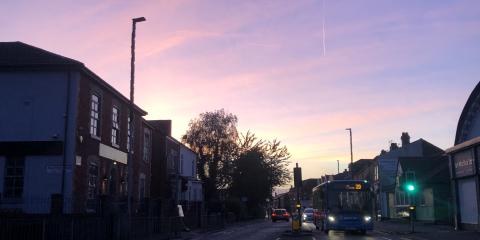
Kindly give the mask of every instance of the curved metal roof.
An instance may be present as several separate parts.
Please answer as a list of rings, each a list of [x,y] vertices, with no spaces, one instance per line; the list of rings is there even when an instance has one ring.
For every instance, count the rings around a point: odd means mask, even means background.
[[[473,90],[470,95],[463,109],[458,121],[454,145],[459,144],[467,140],[466,138],[470,125],[469,121],[471,121],[476,114],[479,107],[480,101],[480,81]]]

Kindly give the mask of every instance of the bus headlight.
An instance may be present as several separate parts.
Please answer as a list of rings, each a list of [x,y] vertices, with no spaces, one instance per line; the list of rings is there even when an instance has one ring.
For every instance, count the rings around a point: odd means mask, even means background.
[[[364,216],[365,223],[366,222],[370,222],[371,220],[371,216]]]
[[[333,216],[328,216],[329,223],[330,222],[335,222],[335,217]]]
[[[306,214],[303,214],[303,218],[304,220],[308,217],[307,216]]]

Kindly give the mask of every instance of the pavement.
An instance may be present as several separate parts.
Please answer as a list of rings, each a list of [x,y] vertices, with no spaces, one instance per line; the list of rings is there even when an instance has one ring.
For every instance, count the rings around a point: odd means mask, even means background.
[[[406,222],[402,222],[390,220],[375,223],[374,231],[370,231],[365,235],[356,233],[337,231],[331,231],[328,235],[315,229],[315,226],[311,223],[303,223],[302,228],[305,233],[300,236],[293,236],[290,234],[291,222],[277,222],[273,223],[267,220],[254,220],[250,221],[232,224],[223,229],[210,231],[200,230],[196,230],[186,233],[182,233],[182,237],[177,239],[204,240],[202,239],[221,240],[245,239],[248,240],[273,240],[296,239],[321,240],[326,239],[358,239],[373,240],[377,239],[384,240],[461,240],[480,239],[480,232],[464,231],[455,231],[451,226],[422,223],[416,223],[415,228],[415,232],[411,234],[410,225]]]
[[[450,225],[446,225],[429,223],[415,222],[414,225],[414,231],[412,234],[410,223],[406,221],[396,220],[389,220],[387,221],[381,221],[375,223],[375,231],[383,234],[399,236],[406,238],[417,240],[422,240],[433,239],[437,240],[450,239],[460,240],[467,239],[480,239],[480,232],[470,231],[455,231],[454,227]]]

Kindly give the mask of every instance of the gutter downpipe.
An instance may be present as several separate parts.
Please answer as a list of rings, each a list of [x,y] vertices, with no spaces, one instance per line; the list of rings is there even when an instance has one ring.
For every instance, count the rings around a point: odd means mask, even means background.
[[[64,211],[64,206],[65,195],[64,197],[65,191],[65,183],[66,169],[67,153],[66,149],[67,149],[68,132],[69,114],[70,95],[71,81],[71,69],[68,70],[67,91],[66,90],[67,95],[64,118],[65,119],[64,130],[64,137],[63,152],[62,173],[61,191],[62,201],[62,214]]]

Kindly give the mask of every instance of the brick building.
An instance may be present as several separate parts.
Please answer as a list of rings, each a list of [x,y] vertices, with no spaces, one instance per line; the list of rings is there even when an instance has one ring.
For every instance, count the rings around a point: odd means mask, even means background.
[[[129,100],[80,62],[19,42],[0,42],[0,97],[3,106],[0,110],[0,170],[0,208],[14,209],[28,213],[49,213],[55,205],[51,198],[63,200],[59,206],[65,212],[97,212],[102,198],[107,203],[125,204],[127,193],[127,168],[128,134],[133,133],[134,140],[133,151],[132,194],[137,209],[141,208],[140,201],[149,197],[152,128],[143,118],[147,113],[137,106],[133,106],[134,118],[134,128],[131,132],[128,126],[130,105]]]

